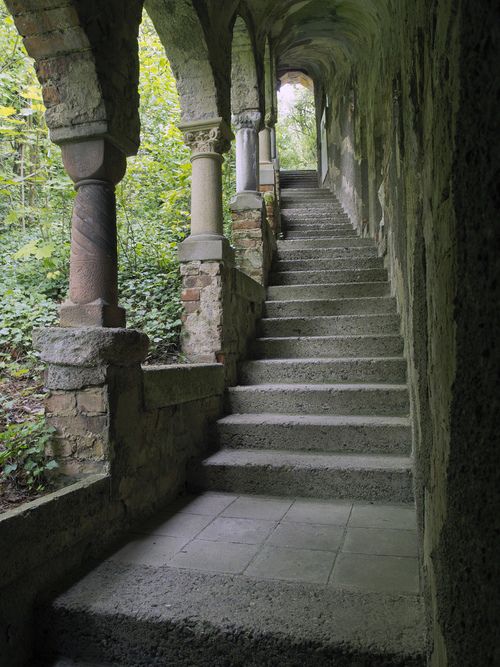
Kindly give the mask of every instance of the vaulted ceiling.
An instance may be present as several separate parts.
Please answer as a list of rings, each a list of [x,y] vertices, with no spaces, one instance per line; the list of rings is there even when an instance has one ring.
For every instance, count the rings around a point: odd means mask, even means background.
[[[388,0],[247,0],[259,31],[270,35],[277,58],[279,73],[292,70],[302,71],[315,78],[341,71],[348,66],[360,51],[369,49],[377,35],[388,8]]]

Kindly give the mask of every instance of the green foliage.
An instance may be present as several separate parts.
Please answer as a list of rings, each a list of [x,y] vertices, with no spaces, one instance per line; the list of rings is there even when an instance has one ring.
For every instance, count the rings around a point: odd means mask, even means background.
[[[229,205],[231,200],[235,196],[236,190],[236,162],[235,143],[232,142],[231,147],[227,154],[224,157],[224,161],[222,169],[223,201],[224,227],[224,235],[232,242],[232,219]]]
[[[27,56],[9,14],[0,0],[0,47],[7,57],[0,69],[0,257],[3,269],[0,279],[0,298],[2,302],[0,317],[0,358],[36,358],[31,346],[32,327],[54,324],[57,319],[57,304],[64,299],[68,284],[71,216],[74,190],[62,166],[59,149],[50,142],[44,120],[40,86],[36,79],[31,59]],[[177,127],[181,115],[175,81],[163,48],[150,20],[145,14],[139,37],[141,73],[140,86],[142,134],[139,154],[129,159],[126,176],[117,188],[120,301],[127,310],[128,326],[144,330],[151,339],[150,360],[160,362],[168,360],[177,350],[181,323],[180,280],[176,248],[189,232],[190,184],[191,168],[188,150]]]
[[[182,305],[180,298],[180,276],[178,265],[172,260],[169,270],[159,272],[153,267],[144,266],[140,277],[135,274],[129,276],[121,275],[120,280],[121,304],[127,309],[128,327],[139,329],[147,333],[150,338],[149,362],[163,363],[177,354],[180,334]]]
[[[40,416],[37,420],[10,424],[0,433],[0,484],[13,483],[16,487],[38,492],[43,491],[48,483],[48,473],[58,467],[57,462],[46,455],[46,449],[52,438],[55,429],[47,426],[44,419]]]
[[[283,169],[316,169],[317,161],[315,103],[313,94],[301,85],[293,85],[294,103],[291,108],[280,111],[279,120],[276,126],[276,133],[278,152],[280,159],[280,164]]]
[[[0,360],[10,358],[19,359],[35,357],[32,347],[32,332],[34,328],[53,325],[57,318],[57,305],[53,300],[49,299],[43,294],[35,292],[27,292],[17,286],[7,287],[0,282],[0,289],[2,296],[2,309],[0,313]]]

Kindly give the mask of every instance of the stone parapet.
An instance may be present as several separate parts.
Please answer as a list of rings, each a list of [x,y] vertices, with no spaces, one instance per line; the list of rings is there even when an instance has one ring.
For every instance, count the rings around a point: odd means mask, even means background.
[[[47,416],[50,423],[63,430],[70,452],[55,452],[64,471],[76,473],[74,483],[0,515],[0,626],[10,630],[0,636],[0,664],[13,666],[30,663],[34,602],[64,577],[81,569],[89,559],[103,557],[120,534],[167,505],[185,486],[187,460],[203,455],[208,441],[211,423],[221,416],[225,372],[221,365],[191,366],[169,366],[141,369],[138,363],[144,352],[145,336],[133,331],[92,329],[71,331],[50,329],[37,332],[37,341],[51,369],[56,359],[76,375],[72,390],[53,389],[47,400]],[[86,456],[86,443],[94,438],[105,443],[106,450],[101,473],[83,474],[100,462],[94,447],[93,460]],[[105,370],[104,380],[94,379],[89,387],[81,371],[83,363],[90,369],[103,363]],[[63,346],[64,337],[69,335],[67,349]],[[131,340],[128,353],[124,343]]]
[[[241,271],[263,286],[267,284],[267,277],[272,263],[273,255],[276,249],[276,245],[273,231],[268,223],[266,206],[264,200],[260,194],[250,195],[246,193],[235,196],[231,203],[233,226],[233,243],[235,250],[236,262]]]
[[[182,340],[182,350],[190,362],[205,364],[224,363],[226,383],[231,384],[236,380],[236,369],[238,361],[245,356],[249,342],[254,335],[256,322],[260,315],[265,296],[263,287],[234,267],[231,262],[201,261],[189,261],[181,264],[181,272],[183,285],[182,298],[184,306]]]
[[[178,364],[169,366],[151,366],[143,368],[144,388],[144,402],[146,410],[150,410],[177,405],[207,398],[224,392],[224,378],[223,367],[219,364]]]
[[[111,393],[120,391],[137,378],[140,371],[140,363],[147,357],[148,337],[136,330],[89,327],[85,328],[48,328],[35,331],[34,342],[47,366],[45,383],[50,392],[46,401],[46,414],[48,424],[56,429],[56,435],[50,446],[50,454],[58,460],[60,473],[70,476],[110,471],[110,467],[116,459],[113,414],[118,398]]]

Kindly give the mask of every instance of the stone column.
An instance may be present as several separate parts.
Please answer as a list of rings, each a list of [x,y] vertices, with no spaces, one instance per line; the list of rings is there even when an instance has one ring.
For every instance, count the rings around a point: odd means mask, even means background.
[[[276,132],[275,128],[273,125],[270,129],[271,152],[271,157],[272,161],[276,161],[278,157],[277,153]]]
[[[148,343],[147,335],[133,329],[97,327],[68,328],[55,327],[35,330],[33,336],[35,348],[40,351],[41,360],[46,364],[45,385],[49,392],[45,404],[48,424],[56,429],[50,452],[59,461],[59,472],[68,475],[76,475],[115,471],[117,483],[125,473],[123,461],[131,447],[137,446],[141,436],[140,412],[143,402],[141,362],[146,358]]]
[[[184,133],[184,140],[191,150],[192,174],[191,197],[191,234],[180,246],[179,252],[181,261],[213,259],[222,259],[224,254],[230,253],[229,244],[223,233],[222,184],[221,168],[223,159],[222,154],[229,149],[232,136],[231,132],[221,117],[204,121],[194,121],[181,124],[180,128]]]
[[[263,130],[259,134],[259,148],[260,152],[259,165],[260,176],[259,174],[260,188],[261,192],[274,192],[275,188],[275,170],[272,158],[271,132],[272,128],[270,124],[267,123]]]
[[[261,116],[260,112],[253,110],[248,110],[232,116],[232,122],[236,129],[236,187],[237,193],[248,192],[257,192],[259,189],[259,173],[258,169],[259,161],[258,154],[259,156],[258,132],[261,121]]]
[[[209,120],[189,122],[180,126],[186,143],[191,148],[193,169],[192,176],[191,235],[179,245],[179,256],[181,264],[183,313],[182,350],[190,362],[215,362],[225,359],[225,326],[228,318],[224,318],[224,308],[231,282],[231,272],[234,266],[234,252],[223,235],[222,180],[221,171],[222,155],[230,146],[231,132],[221,117]]]
[[[259,160],[261,164],[271,163],[272,161],[271,131],[270,127],[267,126],[259,132]]]
[[[64,144],[62,148],[63,163],[77,190],[77,194],[73,209],[70,263],[70,274],[69,297],[60,307],[60,326],[65,327],[125,327],[125,311],[118,306],[116,210],[115,186],[123,178],[126,168],[126,156],[106,139],[94,139]]]

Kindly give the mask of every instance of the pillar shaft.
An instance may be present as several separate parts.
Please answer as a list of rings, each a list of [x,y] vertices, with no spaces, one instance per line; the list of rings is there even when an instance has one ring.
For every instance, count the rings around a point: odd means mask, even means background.
[[[265,127],[259,134],[259,159],[260,163],[269,163],[272,161],[271,138],[271,128]]]
[[[258,130],[260,126],[261,118],[260,112],[256,111],[246,111],[233,116],[232,120],[236,130],[236,188],[238,193],[249,191],[258,191],[259,185],[259,173],[258,169],[259,161],[259,151]]]
[[[223,231],[222,186],[222,176],[221,172],[222,156],[217,153],[200,153],[192,157],[192,180],[191,203],[191,235],[207,234],[222,235]]]
[[[270,130],[271,155],[271,160],[276,160],[278,156],[277,155],[277,154],[276,132],[275,127],[271,127]]]
[[[103,138],[67,144],[62,147],[63,162],[68,173],[74,182],[77,193],[73,209],[71,244],[69,298],[61,305],[61,326],[94,326],[117,327],[125,326],[125,311],[118,306],[117,247],[115,187],[123,176],[126,168],[126,158],[122,152]]]
[[[217,118],[209,121],[195,121],[183,124],[179,127],[184,133],[184,140],[191,149],[192,174],[191,197],[191,232],[190,239],[205,235],[223,237],[222,178],[221,167],[223,159],[222,155],[230,146],[231,133],[221,118]]]

